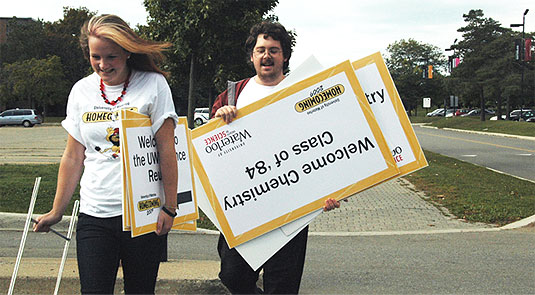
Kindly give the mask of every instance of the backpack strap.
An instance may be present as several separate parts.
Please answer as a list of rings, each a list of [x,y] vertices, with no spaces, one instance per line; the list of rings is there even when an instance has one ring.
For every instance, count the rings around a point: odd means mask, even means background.
[[[236,82],[230,81],[227,82],[227,94],[228,104],[226,105],[232,106],[236,106],[236,100],[239,95],[244,88],[247,83],[249,82],[250,78],[247,78]]]
[[[231,106],[235,106],[236,104],[236,84],[239,82],[229,81],[227,83],[227,89],[228,105]]]

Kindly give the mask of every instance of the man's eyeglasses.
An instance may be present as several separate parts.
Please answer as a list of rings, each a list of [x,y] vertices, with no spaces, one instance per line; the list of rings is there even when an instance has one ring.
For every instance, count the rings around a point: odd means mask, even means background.
[[[261,47],[254,49],[254,51],[253,52],[255,57],[261,57],[267,52],[272,56],[278,55],[278,54],[282,52],[282,49],[276,47],[272,47],[266,50],[266,48],[262,47]]]

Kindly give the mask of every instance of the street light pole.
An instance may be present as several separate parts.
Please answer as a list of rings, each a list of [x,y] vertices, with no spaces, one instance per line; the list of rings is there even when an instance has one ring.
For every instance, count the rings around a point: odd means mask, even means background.
[[[518,27],[522,26],[522,34],[521,47],[521,51],[520,55],[521,61],[520,66],[521,64],[521,94],[520,107],[519,122],[521,118],[522,120],[522,115],[524,99],[523,95],[524,95],[523,91],[524,77],[524,68],[525,40],[524,41],[525,35],[525,18],[526,14],[530,11],[527,8],[523,14],[523,23],[521,24],[511,24],[510,27]]]
[[[455,52],[454,47],[457,41],[457,39],[455,39],[453,43],[450,47],[450,48],[445,49],[445,51],[453,51],[453,55],[448,56],[448,67],[450,75],[450,79],[451,78],[451,74],[454,67],[453,66],[455,56]],[[451,105],[451,100],[453,96],[454,108],[454,117],[456,112],[455,100],[455,96],[453,92],[451,96],[450,94],[450,103]],[[450,83],[449,83],[450,85],[452,84]],[[451,89],[450,90],[451,92]]]
[[[455,51],[453,47],[456,44],[457,40],[456,38],[453,43],[450,47],[450,48],[445,49],[445,51],[453,51],[453,55],[449,56],[449,63],[448,68],[451,75],[451,73],[453,68],[452,61],[453,63],[453,58],[455,58]]]

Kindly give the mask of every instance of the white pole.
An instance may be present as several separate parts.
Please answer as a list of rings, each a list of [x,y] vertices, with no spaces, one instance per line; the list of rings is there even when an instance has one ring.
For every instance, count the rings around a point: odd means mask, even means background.
[[[23,233],[14,269],[11,280],[10,286],[8,291],[8,295],[12,295],[17,275],[25,244],[27,238],[27,234],[29,229],[36,199],[41,179],[41,177],[37,177],[34,186],[31,198],[27,216]]]
[[[75,224],[76,224],[76,219],[78,212],[79,204],[79,200],[76,200],[73,207],[70,224],[69,226],[67,238],[68,238],[65,243],[62,259],[59,270],[54,295],[58,295],[61,280],[67,255]]]

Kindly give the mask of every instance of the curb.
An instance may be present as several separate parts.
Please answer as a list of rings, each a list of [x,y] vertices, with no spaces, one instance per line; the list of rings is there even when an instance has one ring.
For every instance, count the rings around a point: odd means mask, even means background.
[[[440,128],[433,126],[428,126],[429,123],[411,123],[411,125],[415,125],[419,126],[423,128],[436,129],[440,129],[460,132],[478,134],[495,136],[506,137],[516,138],[535,141],[535,137],[530,136],[526,136],[507,134],[499,133],[487,132],[471,130],[460,129],[450,128]]]
[[[533,224],[534,226],[535,224],[535,215],[528,217],[523,219],[509,224],[501,227],[501,229],[507,230],[508,229],[516,229],[528,226]]]
[[[422,234],[460,233],[461,232],[481,232],[505,230],[516,229],[528,226],[535,223],[535,215],[533,215],[512,223],[500,227],[490,228],[458,229],[425,230],[403,231],[374,231],[352,232],[309,232],[309,236],[329,236],[333,237],[354,236],[374,236],[397,235]],[[26,214],[22,213],[4,213],[0,212],[0,231],[23,231],[26,218]],[[194,231],[171,230],[168,234],[190,234],[213,235],[220,235],[219,231],[215,230],[200,228]],[[65,216],[56,226],[59,232],[67,232],[71,217],[69,216]],[[41,215],[33,215],[37,217]]]
[[[0,231],[23,231],[26,220],[27,214],[23,213],[0,212]],[[215,230],[200,228],[195,231],[191,231],[173,230],[168,233],[173,234],[198,234],[215,235],[219,235],[219,231]],[[71,216],[64,215],[61,221],[53,226],[58,232],[65,233],[67,232],[71,220]],[[33,217],[41,216],[43,214],[34,214]]]

